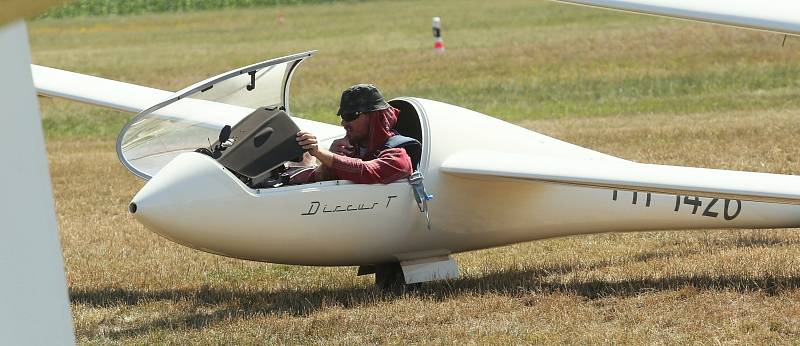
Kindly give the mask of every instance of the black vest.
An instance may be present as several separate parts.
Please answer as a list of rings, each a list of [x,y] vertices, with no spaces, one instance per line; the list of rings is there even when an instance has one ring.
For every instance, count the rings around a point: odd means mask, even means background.
[[[417,170],[418,165],[421,159],[421,154],[422,148],[421,143],[417,140],[413,138],[400,135],[396,135],[389,138],[384,145],[384,149],[395,148],[404,148],[411,159],[413,170]]]

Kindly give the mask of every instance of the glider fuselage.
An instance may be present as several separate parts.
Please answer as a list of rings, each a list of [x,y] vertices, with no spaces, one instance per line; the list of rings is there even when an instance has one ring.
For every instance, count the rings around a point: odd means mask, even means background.
[[[412,108],[420,122],[420,134],[424,149],[420,165],[426,187],[436,197],[429,204],[430,230],[424,213],[419,211],[409,184],[405,180],[385,185],[365,185],[342,181],[330,181],[265,189],[252,189],[210,157],[195,153],[182,154],[161,169],[132,200],[137,206],[135,217],[152,230],[174,241],[200,250],[231,257],[278,263],[310,265],[362,265],[414,260],[544,238],[605,232],[683,229],[792,227],[800,226],[800,206],[795,205],[744,201],[571,185],[550,182],[451,174],[441,171],[442,163],[454,153],[471,149],[519,154],[538,160],[535,164],[548,165],[548,157],[583,159],[588,164],[605,162],[638,164],[560,141],[464,108],[418,98],[401,98],[392,102],[409,112]]]

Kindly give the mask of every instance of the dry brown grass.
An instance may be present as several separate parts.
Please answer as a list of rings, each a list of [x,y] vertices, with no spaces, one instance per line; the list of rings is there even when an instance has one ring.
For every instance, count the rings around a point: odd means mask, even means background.
[[[532,343],[637,343],[660,344],[695,343],[794,343],[800,336],[800,235],[797,230],[659,232],[584,236],[547,240],[458,255],[464,278],[450,282],[430,284],[400,296],[386,295],[372,288],[369,278],[354,277],[355,268],[319,268],[264,264],[228,259],[184,248],[150,233],[125,213],[126,203],[142,184],[117,164],[111,141],[52,140],[48,144],[76,332],[81,343],[316,343],[346,344],[383,343],[483,344]],[[640,161],[777,172],[797,173],[796,158],[800,153],[795,141],[800,111],[778,111],[758,114],[732,113],[528,121],[524,126],[605,152]]]
[[[112,139],[129,116],[60,101],[44,100],[42,107],[77,339],[84,344],[239,343],[419,344],[620,343],[675,344],[694,343],[797,343],[800,336],[800,235],[797,230],[740,230],[609,234],[553,239],[458,255],[463,279],[429,285],[397,297],[373,290],[370,279],[354,277],[355,268],[319,268],[253,263],[206,254],[178,246],[146,230],[126,214],[127,203],[142,184],[117,163]],[[284,8],[287,24],[275,27],[276,8],[140,16],[36,21],[29,25],[35,63],[173,90],[237,66],[310,48],[321,52],[301,68],[293,84],[295,110],[308,117],[332,122],[340,90],[352,83],[368,80],[381,86],[389,97],[411,95],[446,101],[519,122],[537,131],[624,158],[648,162],[798,174],[800,115],[798,41],[790,38],[783,49],[778,35],[523,0],[487,1],[444,0],[354,3]],[[431,52],[430,16],[443,16],[447,54],[438,56]]]

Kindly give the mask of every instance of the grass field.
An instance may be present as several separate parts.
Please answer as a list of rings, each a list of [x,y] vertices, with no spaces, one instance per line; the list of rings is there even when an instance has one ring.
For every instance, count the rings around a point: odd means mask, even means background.
[[[87,16],[129,15],[167,12],[189,12],[194,11],[260,7],[321,3],[346,0],[73,0],[63,5],[49,9],[36,18],[57,18]]]
[[[178,246],[146,230],[125,213],[128,201],[143,183],[118,164],[112,142],[129,115],[58,100],[42,99],[42,111],[77,339],[84,344],[221,343],[322,343],[345,344],[383,343],[484,344],[531,343],[732,343],[789,344],[800,341],[800,233],[796,230],[732,230],[595,235],[554,239],[458,255],[463,279],[423,286],[419,291],[395,297],[373,289],[370,278],[354,277],[355,268],[319,268],[253,263],[206,254]],[[476,1],[417,1],[303,5],[282,8],[286,22],[277,26],[277,8],[247,9],[105,18],[45,19],[29,23],[34,63],[172,90],[222,71],[262,59],[316,48],[320,52],[300,68],[292,85],[292,109],[305,117],[332,122],[340,90],[353,83],[365,81],[377,83],[389,97],[411,95],[462,105],[583,146],[637,161],[798,174],[800,107],[798,80],[800,42],[790,37],[781,49],[783,36],[554,4],[519,0],[488,4]],[[434,54],[429,22],[434,15],[442,16],[447,53]]]

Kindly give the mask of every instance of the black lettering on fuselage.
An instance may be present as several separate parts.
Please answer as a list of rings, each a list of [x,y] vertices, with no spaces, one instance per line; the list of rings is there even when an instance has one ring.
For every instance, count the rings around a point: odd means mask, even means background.
[[[703,198],[696,196],[674,195],[675,199],[673,212],[680,212],[682,205],[691,206],[690,213],[694,215],[700,215],[706,217],[717,218],[722,214],[723,218],[728,221],[733,220],[741,214],[742,210],[742,204],[740,200],[732,199],[708,198]],[[621,199],[622,195],[625,191],[616,190],[612,190],[611,201],[617,201]],[[641,205],[639,202],[639,193],[635,191],[631,191],[632,195],[631,204],[636,205]],[[652,201],[651,193],[647,192],[644,207],[651,207]]]
[[[318,201],[315,201],[311,202],[308,212],[300,214],[303,215],[313,215],[317,213],[319,209],[320,205],[320,202]]]
[[[382,202],[362,203],[345,203],[333,205],[332,203],[330,208],[329,204],[318,201],[312,201],[309,205],[307,211],[302,212],[300,215],[304,216],[315,215],[322,211],[322,213],[356,212],[373,210],[378,205]],[[385,209],[389,208],[391,201],[399,196],[396,195],[389,195],[386,200]]]
[[[651,207],[652,195],[650,192],[646,192],[645,208],[646,207]],[[631,204],[637,205],[639,200],[638,196],[638,192],[634,191],[632,193],[632,197]],[[612,200],[617,202],[619,194],[618,190],[612,190]]]
[[[384,208],[388,208],[390,203],[392,199],[398,197],[395,195],[390,195],[392,196],[388,196],[387,199],[386,207]]]

